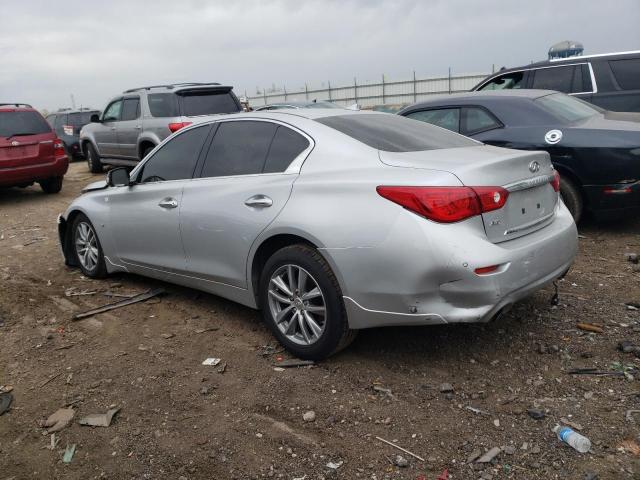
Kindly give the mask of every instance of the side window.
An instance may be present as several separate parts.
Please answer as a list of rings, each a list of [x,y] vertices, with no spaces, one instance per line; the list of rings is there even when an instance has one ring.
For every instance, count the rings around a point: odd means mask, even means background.
[[[267,155],[278,125],[270,122],[252,121],[231,121],[220,123],[217,131],[213,139],[204,164],[201,177],[212,177],[255,174],[262,173]]]
[[[564,66],[562,67],[543,68],[532,71],[533,75],[532,89],[543,89],[554,90],[566,93],[572,93],[572,83],[575,66]]]
[[[204,142],[210,130],[210,125],[206,125],[186,131],[175,137],[163,145],[144,165],[138,177],[139,183],[144,183],[173,180],[190,179],[193,175],[194,169]]]
[[[138,118],[140,113],[139,102],[139,98],[126,98],[123,103],[121,120],[123,121],[130,120],[134,120]]]
[[[460,108],[446,108],[444,109],[428,110],[413,112],[405,116],[410,118],[432,124],[455,132],[459,132],[460,124]]]
[[[616,80],[621,89],[626,90],[636,90],[640,89],[640,58],[614,60],[609,62],[609,64]]]
[[[524,76],[524,72],[511,72],[497,77],[481,87],[479,90],[492,90],[515,89],[519,89],[524,87],[523,82]]]
[[[472,134],[500,127],[501,125],[495,118],[484,109],[475,107],[465,108],[464,122],[462,132],[466,135]]]
[[[147,95],[150,112],[153,117],[171,117],[178,116],[178,107],[175,93],[156,93]]]
[[[309,147],[309,141],[303,136],[289,128],[283,126],[279,126],[271,143],[264,166],[263,173],[269,173],[284,172],[296,157]]]
[[[105,111],[103,115],[103,121],[116,121],[120,119],[120,115],[122,106],[122,100],[117,100],[109,105]]]

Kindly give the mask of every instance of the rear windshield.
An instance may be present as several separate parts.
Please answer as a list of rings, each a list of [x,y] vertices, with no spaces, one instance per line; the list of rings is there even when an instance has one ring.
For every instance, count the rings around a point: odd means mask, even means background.
[[[174,117],[179,116],[176,95],[173,93],[156,93],[148,95],[148,100],[150,112],[153,117]]]
[[[317,121],[341,132],[369,146],[383,151],[394,152],[407,152],[449,148],[465,147],[478,145],[478,142],[441,128],[435,127],[426,123],[391,114],[350,114],[320,118]]]
[[[602,112],[602,110],[588,103],[570,96],[560,93],[556,93],[535,99],[536,103],[559,120],[566,123],[571,123],[586,119]]]
[[[73,113],[69,114],[67,121],[69,125],[76,126],[83,126],[89,123],[92,115],[100,113],[97,111],[87,111],[89,112]]]
[[[51,127],[41,115],[33,111],[0,111],[0,137],[22,136],[48,133],[52,131]]]
[[[240,112],[240,108],[230,92],[218,92],[206,91],[204,92],[189,92],[180,94],[183,98],[182,103],[183,116],[192,116]]]

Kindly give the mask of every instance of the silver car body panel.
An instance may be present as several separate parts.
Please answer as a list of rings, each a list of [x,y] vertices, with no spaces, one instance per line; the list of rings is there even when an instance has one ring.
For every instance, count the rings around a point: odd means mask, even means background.
[[[350,327],[356,329],[379,326],[489,321],[499,310],[545,286],[569,268],[577,252],[577,233],[574,221],[556,193],[541,192],[552,199],[550,209],[533,220],[544,220],[504,238],[486,229],[493,217],[487,214],[451,224],[441,224],[425,219],[376,194],[377,185],[462,186],[501,186],[514,189],[510,195],[536,188],[552,188],[548,183],[539,187],[537,177],[553,173],[546,152],[524,152],[480,145],[463,148],[406,153],[380,152],[312,119],[324,116],[372,114],[337,110],[300,110],[229,115],[211,122],[256,119],[283,123],[304,133],[313,145],[285,173],[198,179],[92,190],[76,199],[63,216],[68,219],[74,211],[83,211],[94,224],[106,256],[108,271],[128,271],[211,292],[256,309],[257,304],[252,277],[252,264],[257,251],[264,242],[277,235],[295,235],[316,246],[332,268],[341,287]],[[273,208],[263,209],[245,206],[246,199],[263,194],[273,198]],[[167,212],[157,208],[158,201],[167,197],[179,199],[180,207]],[[476,275],[475,268],[498,264],[500,268],[490,275]],[[535,160],[540,168],[535,174],[524,168]],[[132,179],[145,162],[154,157],[153,153],[132,171]],[[506,228],[523,226],[518,221]],[[135,258],[127,248],[138,251]]]

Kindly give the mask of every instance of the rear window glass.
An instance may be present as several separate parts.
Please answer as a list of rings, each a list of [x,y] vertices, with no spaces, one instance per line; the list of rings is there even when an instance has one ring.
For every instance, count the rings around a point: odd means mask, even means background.
[[[601,112],[590,104],[568,95],[558,93],[536,98],[535,102],[541,106],[545,110],[550,113],[559,120],[568,123],[570,123],[586,119]]]
[[[640,89],[640,58],[636,58],[634,59],[627,59],[611,61],[609,63],[619,86],[624,90],[633,90]]]
[[[179,116],[176,95],[173,93],[156,93],[148,95],[148,101],[150,112],[153,117],[172,117]]]
[[[230,92],[215,92],[207,91],[205,92],[190,92],[181,94],[182,98],[182,108],[184,116],[194,116],[226,113],[239,112],[240,108],[233,97]]]
[[[388,114],[351,114],[320,118],[315,121],[335,129],[373,148],[391,152],[405,152],[474,146],[479,144],[475,141],[464,137],[458,134],[434,127],[424,122],[419,122],[400,116]]]
[[[0,136],[5,137],[31,135],[47,133],[52,131],[51,127],[41,115],[33,111],[0,111]]]
[[[90,123],[90,119],[93,114],[98,114],[98,111],[87,111],[89,112],[76,113],[72,113],[68,115],[68,124],[75,126],[83,126]]]
[[[542,89],[555,90],[566,93],[570,93],[573,79],[574,66],[567,66],[565,67],[558,67],[538,69],[534,71],[534,78],[532,88],[537,89]]]

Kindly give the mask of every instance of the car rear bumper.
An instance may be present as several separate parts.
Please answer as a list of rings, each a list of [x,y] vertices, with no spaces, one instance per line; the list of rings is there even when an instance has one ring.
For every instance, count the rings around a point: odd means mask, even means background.
[[[28,184],[49,178],[62,176],[67,172],[69,161],[66,155],[64,157],[60,157],[53,160],[45,161],[36,164],[17,167],[4,168],[0,167],[0,186],[7,187]]]
[[[447,237],[437,238],[435,242],[417,242],[415,228],[403,225],[401,234],[389,244],[375,248],[346,251],[327,251],[336,265],[345,266],[340,272],[346,290],[344,300],[350,327],[356,329],[396,325],[422,325],[452,323],[487,322],[510,305],[530,295],[561,276],[570,268],[577,252],[577,231],[571,215],[563,204],[559,203],[554,221],[538,231],[513,240],[495,244],[467,229],[463,222],[453,225],[439,225],[431,223],[422,232],[425,238],[433,237],[450,227]],[[501,265],[497,272],[486,275],[478,275],[473,271],[481,266]],[[359,257],[355,262],[346,260],[349,255]]]
[[[636,214],[640,212],[640,181],[628,184],[592,185],[584,186],[584,190],[587,197],[589,208],[593,212],[597,219],[610,219],[623,218],[628,215]]]

